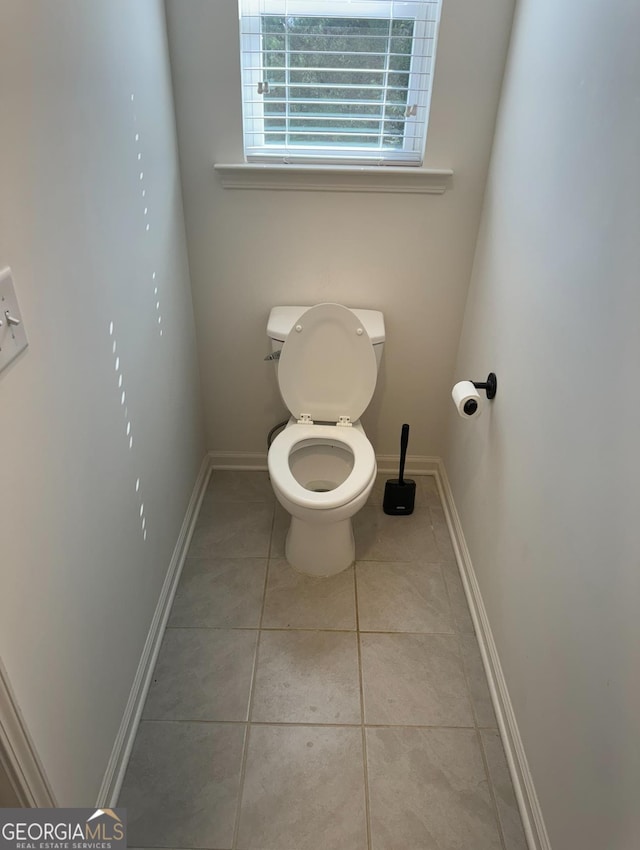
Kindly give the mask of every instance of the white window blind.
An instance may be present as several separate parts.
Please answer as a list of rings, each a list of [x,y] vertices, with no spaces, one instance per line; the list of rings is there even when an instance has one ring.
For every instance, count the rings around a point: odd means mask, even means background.
[[[246,159],[255,161],[421,165],[424,153],[441,0],[239,0],[240,12],[244,141]]]

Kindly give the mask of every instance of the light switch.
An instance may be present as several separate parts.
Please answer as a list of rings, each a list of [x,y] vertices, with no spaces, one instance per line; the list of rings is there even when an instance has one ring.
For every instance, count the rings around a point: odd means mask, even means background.
[[[8,267],[0,270],[0,372],[7,366],[28,346],[28,342],[12,279],[11,271]]]

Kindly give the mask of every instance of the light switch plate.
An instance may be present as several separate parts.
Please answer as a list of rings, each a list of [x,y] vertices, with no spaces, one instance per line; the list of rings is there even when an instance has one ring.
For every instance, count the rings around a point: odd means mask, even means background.
[[[0,270],[0,373],[6,367],[28,346],[28,342],[14,287],[11,271],[8,267]],[[20,324],[11,324],[8,320],[8,316],[18,321]]]

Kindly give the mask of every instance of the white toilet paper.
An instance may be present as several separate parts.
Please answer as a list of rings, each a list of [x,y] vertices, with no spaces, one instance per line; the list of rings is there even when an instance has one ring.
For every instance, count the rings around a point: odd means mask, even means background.
[[[481,398],[477,390],[471,381],[462,381],[455,384],[452,390],[452,398],[460,416],[466,419],[480,415],[482,409]],[[465,412],[465,405],[470,401],[476,401],[476,407],[471,411],[468,407]]]

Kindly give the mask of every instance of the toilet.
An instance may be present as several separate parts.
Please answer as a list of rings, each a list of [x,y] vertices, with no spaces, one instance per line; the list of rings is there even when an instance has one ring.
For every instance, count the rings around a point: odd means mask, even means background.
[[[266,330],[271,341],[281,395],[292,416],[284,430],[275,438],[268,451],[268,468],[275,496],[291,517],[285,548],[286,560],[299,572],[319,577],[332,576],[351,566],[356,558],[352,518],[366,502],[373,486],[377,470],[374,450],[359,420],[373,397],[385,339],[384,319],[382,312],[347,308],[338,304],[327,303],[309,307],[289,306],[272,308]]]

